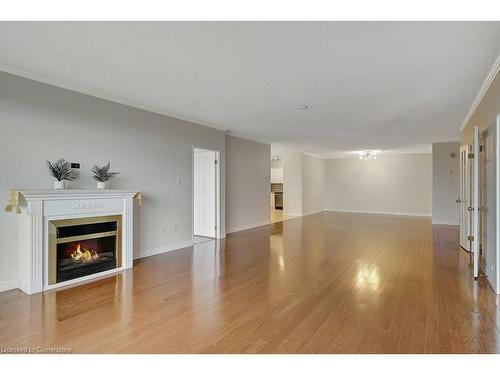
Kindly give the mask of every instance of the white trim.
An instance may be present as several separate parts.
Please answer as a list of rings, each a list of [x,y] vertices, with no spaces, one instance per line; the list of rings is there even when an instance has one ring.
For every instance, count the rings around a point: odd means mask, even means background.
[[[270,220],[268,220],[266,221],[260,222],[236,227],[232,228],[226,230],[226,234],[228,234],[242,231],[255,228],[264,226],[269,225],[271,224]]]
[[[17,280],[9,280],[11,281],[6,281],[0,282],[0,292],[1,292],[18,288],[18,284]]]
[[[443,225],[458,226],[460,225],[459,222],[443,221],[438,221],[432,220],[432,224],[435,225]]]
[[[469,110],[466,115],[465,119],[463,121],[459,130],[463,131],[469,121],[480,104],[483,98],[490,87],[493,81],[500,70],[500,55],[498,55],[487,76],[480,88]]]
[[[420,149],[411,148],[405,149],[391,149],[379,150],[380,152],[377,157],[387,156],[402,155],[421,155],[432,154],[432,144],[423,144],[425,145],[420,145]],[[351,159],[358,159],[360,154],[361,150],[355,151],[334,152],[324,155],[322,158],[326,160]],[[460,141],[460,137],[458,135],[456,138],[452,138],[447,141],[442,143]]]
[[[63,189],[59,190],[49,189],[11,189],[19,191],[26,200],[50,200],[73,199],[78,199],[82,198],[87,199],[90,197],[95,198],[114,198],[116,197],[121,198],[129,196],[132,197],[136,195],[139,191],[135,190],[113,189],[106,189],[102,190],[96,189],[89,190],[75,189]]]
[[[99,90],[86,88],[61,80],[46,77],[40,74],[6,64],[0,64],[0,71],[13,75],[32,80],[81,94],[105,100],[119,104],[172,118],[188,122],[192,124],[203,126],[222,131],[228,131],[227,128],[215,125],[204,121],[161,109],[153,106],[143,104],[130,100],[105,93]]]
[[[500,294],[500,232],[498,228],[500,224],[500,114],[497,115],[496,128],[496,171],[496,219],[496,266],[496,284],[493,288],[497,294]]]
[[[326,160],[327,158],[321,155],[309,152],[302,152],[302,154],[313,157],[321,159]]]
[[[296,219],[301,217],[301,215],[296,215],[298,216],[293,216],[287,217],[275,222],[271,222],[271,224],[273,224],[286,221]]]
[[[461,146],[459,150],[460,154],[460,169],[459,173],[460,181],[460,192],[459,197],[461,201],[459,207],[459,224],[460,228],[459,241],[460,246],[466,249],[470,249],[470,243],[467,239],[470,234],[470,213],[464,211],[470,205],[470,162],[468,158],[469,150],[469,145],[466,144]]]
[[[138,259],[147,257],[164,253],[185,248],[190,247],[194,246],[193,245],[192,241],[184,241],[186,242],[182,242],[166,245],[161,247],[148,249],[144,250],[134,253],[133,259],[135,260]]]
[[[479,181],[479,139],[480,135],[478,126],[474,126],[473,145],[472,152],[474,156],[472,160],[472,198],[471,202],[472,212],[472,230],[471,234],[474,239],[471,243],[471,250],[473,254],[473,275],[475,280],[477,280],[479,276],[479,270],[480,266],[479,261],[480,259],[479,237],[479,229],[480,225],[479,208],[480,208],[479,201],[480,188]]]
[[[0,63],[0,71],[12,75],[40,83],[67,90],[78,94],[85,95],[118,104],[156,114],[170,118],[187,122],[191,124],[221,131],[228,135],[263,144],[271,145],[271,142],[264,141],[258,137],[253,137],[243,133],[232,131],[225,127],[214,124],[206,121],[156,107],[120,97],[94,89],[81,87],[72,83],[50,77],[24,69],[7,64]]]
[[[304,213],[301,215],[299,216],[306,216],[320,213],[325,211],[324,209],[320,209],[320,210],[313,211],[305,213]]]
[[[53,220],[66,219],[79,217],[100,216],[113,214],[122,216],[122,267],[108,272],[115,272],[132,267],[133,229],[133,198],[138,191],[116,189],[94,190],[70,190],[58,191],[46,189],[25,189],[18,192],[25,198],[20,200],[21,213],[18,217],[18,274],[17,287],[26,293],[31,294],[76,283],[107,274],[107,271],[50,285],[48,281],[48,221]]]
[[[76,284],[83,284],[95,281],[99,278],[104,278],[111,275],[119,273],[125,270],[124,266],[123,267],[116,268],[85,276],[80,277],[78,278],[49,285],[50,284],[44,285],[43,292],[57,289],[61,288],[65,288],[73,286]]]
[[[355,213],[374,214],[387,215],[408,216],[430,217],[431,217],[431,214],[427,214],[410,212],[395,212],[389,211],[367,210],[363,210],[341,209],[325,209],[325,211],[335,212],[348,213]]]

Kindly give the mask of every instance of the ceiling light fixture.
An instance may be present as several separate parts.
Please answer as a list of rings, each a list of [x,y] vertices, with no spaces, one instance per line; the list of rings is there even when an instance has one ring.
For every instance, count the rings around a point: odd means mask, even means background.
[[[302,111],[307,110],[309,109],[309,106],[305,104],[301,105],[297,108],[300,110],[304,110]]]
[[[381,152],[377,151],[364,151],[360,153],[359,158],[361,160],[373,160],[377,159],[377,155]]]

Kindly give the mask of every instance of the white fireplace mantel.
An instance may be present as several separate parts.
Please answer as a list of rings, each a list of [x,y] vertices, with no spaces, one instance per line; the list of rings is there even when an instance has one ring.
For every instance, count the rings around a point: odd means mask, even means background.
[[[133,201],[134,197],[141,201],[141,194],[135,190],[108,189],[102,190],[57,190],[35,189],[19,189],[15,191],[17,195],[18,229],[18,287],[26,293],[31,294],[70,284],[87,280],[133,267]],[[108,215],[122,215],[122,264],[120,268],[52,285],[48,284],[47,272],[48,236],[48,221],[82,217],[105,216]]]

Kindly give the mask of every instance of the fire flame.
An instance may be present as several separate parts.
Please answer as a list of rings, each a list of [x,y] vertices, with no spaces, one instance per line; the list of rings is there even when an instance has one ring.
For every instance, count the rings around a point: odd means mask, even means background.
[[[81,249],[81,245],[79,244],[78,243],[76,250],[72,253],[70,254],[73,260],[77,261],[90,262],[98,258],[99,258],[99,256],[95,250],[89,251],[90,250],[84,248],[82,253]]]

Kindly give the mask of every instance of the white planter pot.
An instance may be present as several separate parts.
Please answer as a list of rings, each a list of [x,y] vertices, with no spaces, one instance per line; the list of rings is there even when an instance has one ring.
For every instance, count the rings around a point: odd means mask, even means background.
[[[60,181],[56,180],[55,182],[54,180],[54,189],[58,190],[65,189],[65,182],[64,180]]]
[[[97,189],[104,190],[105,188],[106,183],[104,182],[99,182],[98,180],[97,185]]]

